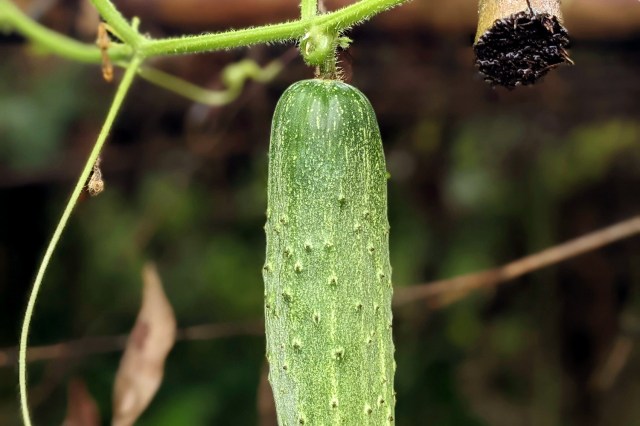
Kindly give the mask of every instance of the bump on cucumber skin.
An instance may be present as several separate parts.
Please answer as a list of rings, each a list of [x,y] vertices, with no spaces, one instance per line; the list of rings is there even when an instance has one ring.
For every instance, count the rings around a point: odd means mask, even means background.
[[[386,168],[378,125],[371,104],[359,90],[342,82],[330,80],[305,80],[295,83],[279,99],[273,119],[269,157],[268,200],[266,229],[267,249],[263,276],[265,283],[265,313],[269,377],[273,391],[280,425],[385,425],[394,423],[395,395],[393,389],[395,366],[393,356],[391,299],[392,292],[388,242],[389,228],[387,215]]]

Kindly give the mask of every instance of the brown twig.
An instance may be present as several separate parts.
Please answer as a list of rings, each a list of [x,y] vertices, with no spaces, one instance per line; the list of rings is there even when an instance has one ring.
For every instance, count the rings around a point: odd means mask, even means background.
[[[78,358],[94,354],[122,351],[126,345],[128,334],[90,337],[49,345],[29,347],[27,358],[29,362],[51,359],[70,358]],[[264,333],[262,320],[242,323],[220,323],[197,325],[177,330],[176,340],[207,340],[246,335],[260,335]],[[0,350],[0,367],[14,366],[17,361],[17,352],[16,348]]]
[[[602,392],[608,391],[613,386],[628,363],[634,344],[633,340],[627,336],[619,336],[613,344],[609,354],[600,367],[593,374],[590,381],[591,387],[595,390]]]
[[[433,298],[440,298],[439,304],[436,299],[436,305],[445,305],[466,295],[473,290],[481,288],[490,288],[529,273],[596,249],[620,240],[640,234],[640,215],[605,228],[585,235],[567,242],[511,262],[499,267],[479,272],[464,275],[450,279],[446,279],[396,290],[394,301],[394,306],[399,306],[422,299]]]
[[[394,306],[398,307],[406,304],[424,299],[431,299],[435,306],[444,306],[467,295],[473,290],[493,287],[526,274],[635,235],[640,234],[640,215],[611,226],[514,261],[500,267],[425,284],[397,289],[394,296]],[[118,351],[125,347],[127,334],[110,336],[92,337],[51,345],[31,347],[28,353],[28,362],[48,359],[81,357],[93,354]],[[263,335],[263,321],[254,321],[245,323],[207,324],[193,326],[178,330],[177,340],[203,340],[245,335]],[[16,361],[16,348],[0,350],[0,367],[13,366]]]

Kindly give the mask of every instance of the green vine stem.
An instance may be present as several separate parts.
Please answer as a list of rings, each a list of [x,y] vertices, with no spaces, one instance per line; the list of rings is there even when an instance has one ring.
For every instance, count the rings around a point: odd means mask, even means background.
[[[114,32],[124,42],[135,48],[144,40],[144,37],[138,33],[137,28],[129,24],[119,11],[118,11],[110,0],[90,0],[102,17],[109,25]]]
[[[35,305],[45,272],[58,242],[97,159],[124,99],[144,59],[148,57],[208,52],[257,44],[301,39],[313,28],[334,37],[356,24],[409,0],[363,0],[329,13],[317,15],[317,0],[301,0],[301,20],[224,32],[153,40],[138,33],[138,21],[135,17],[130,24],[109,0],[91,0],[107,24],[123,43],[112,43],[108,50],[109,58],[115,62],[130,60],[99,135],[45,252],[30,293],[21,330],[19,349],[19,384],[21,412],[25,426],[32,426],[28,405],[26,358],[29,329]],[[81,62],[101,63],[103,59],[100,50],[96,45],[82,43],[50,30],[34,21],[9,0],[0,0],[0,31],[15,30],[40,47],[56,55]],[[195,97],[203,95],[195,90],[193,85],[161,73],[145,70],[140,73],[160,85],[181,93],[187,93]],[[223,76],[229,88],[225,97],[212,97],[217,101],[226,101],[253,71],[243,75],[230,73]],[[254,73],[253,78],[268,79],[274,67]]]
[[[318,11],[318,0],[301,0],[301,17],[303,20],[311,18],[317,15]]]
[[[135,52],[142,57],[148,57],[209,52],[264,43],[269,43],[302,38],[311,27],[319,27],[331,32],[340,32],[379,13],[401,4],[409,0],[363,0],[329,13],[295,21],[230,31],[163,39],[148,39],[136,33],[134,37],[130,31],[135,31],[108,0],[92,0],[105,20],[128,45],[115,44],[108,50],[111,60],[125,59]],[[49,30],[33,21],[8,0],[0,0],[0,26],[13,27],[35,42],[52,52],[68,58],[97,63],[101,61],[100,53],[97,47],[76,42]]]
[[[297,39],[304,36],[310,26],[322,27],[330,31],[342,31],[364,20],[407,1],[408,0],[363,0],[337,10],[308,19],[264,26],[224,32],[155,40],[148,40],[143,44],[139,46],[139,51],[145,56],[151,56],[194,53],[219,50],[251,45],[256,44]]]
[[[227,87],[226,90],[207,90],[175,76],[153,68],[140,67],[138,73],[142,78],[156,85],[193,101],[207,105],[218,106],[227,104],[235,100],[240,94],[247,78],[260,82],[269,82],[284,68],[280,60],[273,61],[262,68],[252,60],[245,59],[227,66],[222,72],[223,80]]]
[[[333,62],[333,68],[335,68],[335,52],[337,47],[338,33],[334,30],[326,29],[317,26],[313,26],[308,31],[300,40],[300,52],[305,62],[311,66],[318,66],[326,69],[327,62]]]
[[[19,349],[19,382],[20,404],[23,421],[26,426],[32,426],[28,405],[27,380],[27,363],[26,359],[29,329],[35,305],[45,272],[63,231],[80,196],[109,133],[118,112],[140,66],[142,59],[138,57],[134,57],[128,67],[119,85],[113,101],[99,135],[73,191],[46,250],[36,276],[29,298],[21,330]]]
[[[7,0],[0,0],[0,29],[8,30],[13,29],[32,41],[38,46],[55,55],[80,62],[91,63],[101,63],[101,58],[100,50],[94,45],[90,44],[82,43],[49,29],[34,21],[11,2]],[[129,46],[118,44],[113,44],[109,52],[112,60],[125,59],[131,56],[133,51]]]

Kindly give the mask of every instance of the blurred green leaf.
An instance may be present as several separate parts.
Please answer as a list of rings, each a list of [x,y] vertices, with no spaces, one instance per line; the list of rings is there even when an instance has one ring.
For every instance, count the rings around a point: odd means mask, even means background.
[[[50,68],[50,72],[40,75],[38,79],[17,82],[15,75],[9,77],[3,76],[6,84],[0,84],[0,153],[0,160],[18,171],[32,171],[44,166],[54,164],[59,161],[60,149],[64,144],[64,139],[72,121],[81,110],[86,101],[81,95],[84,82],[78,65],[58,65]],[[25,90],[19,86],[26,83],[32,86]],[[72,86],[75,90],[68,90]]]
[[[206,425],[211,417],[211,413],[216,413],[218,405],[216,398],[213,398],[208,388],[191,387],[191,388],[172,393],[171,397],[166,397],[151,406],[147,413],[136,423],[141,426],[147,425],[152,426],[198,425]]]
[[[477,340],[480,336],[483,328],[481,319],[479,315],[477,298],[469,297],[454,305],[448,310],[446,333],[452,344],[462,349],[468,349],[474,346]]]
[[[557,195],[563,195],[602,179],[613,166],[616,160],[628,155],[640,160],[640,125],[633,121],[614,119],[613,120],[587,124],[573,130],[562,143],[558,143],[555,149],[545,150],[541,156],[538,165],[538,172],[547,188]]]

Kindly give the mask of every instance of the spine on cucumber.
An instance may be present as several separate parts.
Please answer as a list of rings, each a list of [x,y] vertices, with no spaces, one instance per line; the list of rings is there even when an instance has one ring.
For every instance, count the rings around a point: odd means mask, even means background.
[[[269,158],[268,201],[266,232],[267,248],[264,268],[267,357],[270,367],[269,378],[274,394],[279,424],[283,426],[306,425],[393,425],[395,399],[393,384],[395,365],[393,357],[391,298],[392,292],[388,242],[389,232],[386,185],[387,175],[380,135],[374,112],[368,100],[358,89],[339,81],[314,79],[297,82],[285,91],[277,105],[272,124]]]

